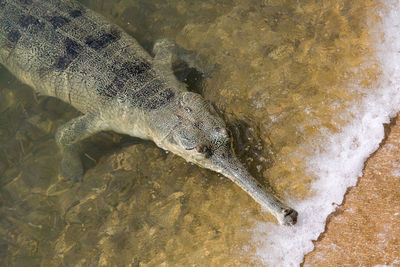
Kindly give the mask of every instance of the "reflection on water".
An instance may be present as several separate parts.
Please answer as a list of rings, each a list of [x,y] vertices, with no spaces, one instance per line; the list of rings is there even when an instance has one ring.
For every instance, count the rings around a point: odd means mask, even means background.
[[[2,68],[0,87],[0,262],[15,266],[60,266],[139,266],[200,265],[228,266],[258,264],[259,260],[254,255],[257,244],[252,243],[252,229],[257,222],[273,221],[272,216],[262,213],[254,201],[230,181],[214,173],[189,164],[179,157],[163,152],[150,142],[144,142],[109,133],[98,134],[82,143],[82,155],[87,171],[84,182],[72,185],[58,178],[58,166],[60,159],[53,137],[57,127],[79,113],[57,100],[35,96],[31,89],[23,85]],[[218,66],[210,77],[197,81],[188,76],[189,83],[217,106],[233,130],[238,154],[253,174],[282,198],[291,198],[292,202],[307,197],[312,176],[306,174],[305,158],[310,155],[310,147],[323,149],[323,137],[338,131],[351,117],[343,115],[346,109],[365,95],[379,71],[369,56],[373,52],[368,41],[368,30],[365,20],[367,16],[374,20],[372,1],[256,0],[232,1],[207,0],[203,1],[87,0],[85,4],[120,25],[149,50],[156,39],[169,37],[185,48],[200,52]],[[346,87],[349,82],[363,85],[363,91]]]

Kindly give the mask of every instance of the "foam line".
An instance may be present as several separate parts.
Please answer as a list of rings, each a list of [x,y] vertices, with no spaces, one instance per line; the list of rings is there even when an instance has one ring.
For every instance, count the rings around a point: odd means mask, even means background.
[[[388,0],[383,2],[384,8],[380,11],[382,20],[380,25],[372,25],[370,31],[378,41],[382,39],[378,36],[384,35],[383,40],[378,43],[376,55],[382,70],[382,74],[374,90],[355,106],[351,108],[350,112],[355,115],[354,120],[342,129],[341,133],[330,136],[325,144],[325,151],[317,153],[307,161],[308,169],[319,179],[312,184],[313,197],[300,202],[292,201],[291,205],[300,213],[298,224],[294,227],[285,227],[270,223],[259,223],[254,230],[253,240],[257,243],[257,256],[267,266],[299,266],[303,260],[304,255],[313,250],[313,243],[324,230],[327,216],[335,210],[337,204],[341,204],[347,188],[356,184],[357,180],[362,174],[362,169],[367,158],[378,149],[380,143],[384,137],[383,123],[388,123],[400,110],[400,34],[400,1]]]

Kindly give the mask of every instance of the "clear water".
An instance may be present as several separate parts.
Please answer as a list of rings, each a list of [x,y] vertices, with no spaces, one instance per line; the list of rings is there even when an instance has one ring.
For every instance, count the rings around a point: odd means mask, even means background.
[[[134,36],[148,51],[156,39],[168,37],[187,49],[198,51],[217,66],[211,76],[201,79],[198,74],[184,69],[177,74],[186,74],[189,89],[199,91],[220,110],[234,133],[236,150],[252,174],[278,195],[300,211],[299,224],[292,228],[280,226],[245,193],[226,178],[187,163],[183,159],[161,150],[151,143],[110,133],[101,133],[81,143],[82,157],[87,171],[83,183],[73,185],[59,178],[59,155],[53,137],[58,126],[78,115],[77,111],[55,99],[34,96],[33,90],[19,82],[3,68],[0,69],[0,261],[11,266],[207,266],[269,265],[294,266],[301,264],[303,255],[312,249],[312,241],[323,231],[326,217],[341,201],[347,187],[353,185],[361,172],[364,161],[377,147],[383,136],[382,124],[398,111],[396,76],[385,68],[385,63],[392,58],[386,54],[397,48],[380,45],[383,32],[388,15],[380,12],[398,7],[395,2],[358,1],[270,0],[206,0],[202,1],[180,0],[163,1],[159,0],[88,0],[83,3],[102,14]]]

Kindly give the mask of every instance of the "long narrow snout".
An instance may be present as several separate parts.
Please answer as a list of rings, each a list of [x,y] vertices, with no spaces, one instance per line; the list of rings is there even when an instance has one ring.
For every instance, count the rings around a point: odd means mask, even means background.
[[[230,157],[226,159],[216,156],[211,160],[213,164],[215,164],[218,172],[230,179],[245,191],[257,202],[263,207],[269,211],[276,217],[280,224],[285,225],[293,225],[297,222],[297,218],[298,214],[295,210],[289,207],[284,204],[272,194],[266,191],[266,189],[252,176],[248,172],[243,166],[239,160],[235,157]]]

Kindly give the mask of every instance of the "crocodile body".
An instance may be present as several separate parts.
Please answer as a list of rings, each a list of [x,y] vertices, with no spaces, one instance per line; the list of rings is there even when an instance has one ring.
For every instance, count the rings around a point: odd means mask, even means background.
[[[138,115],[143,112],[160,110],[170,103],[180,90],[178,86],[168,86],[168,76],[152,67],[153,61],[149,54],[132,38],[119,28],[92,11],[73,1],[63,1],[51,0],[43,1],[23,0],[19,1],[3,0],[0,4],[0,61],[16,76],[25,83],[31,86],[40,94],[56,97],[72,105],[83,113],[95,113],[110,121],[116,118],[106,118],[116,106],[121,106],[125,103],[138,111]],[[119,132],[125,132],[117,122],[110,128]],[[141,137],[148,138],[145,133],[140,133]]]
[[[273,196],[261,188],[260,184],[245,170],[235,156],[231,148],[231,138],[225,124],[200,95],[186,91],[186,87],[176,79],[171,70],[171,62],[175,54],[194,66],[191,54],[165,39],[156,43],[153,50],[154,57],[150,56],[132,37],[100,15],[86,8],[78,2],[67,0],[0,0],[0,63],[7,67],[18,79],[34,88],[39,94],[55,97],[70,104],[80,111],[83,115],[61,126],[56,133],[56,139],[63,155],[61,169],[63,176],[77,180],[82,179],[83,171],[75,143],[99,131],[108,130],[152,140],[160,147],[182,156],[189,161],[221,173],[231,179],[277,217],[281,224],[295,224],[298,213],[283,204]]]

